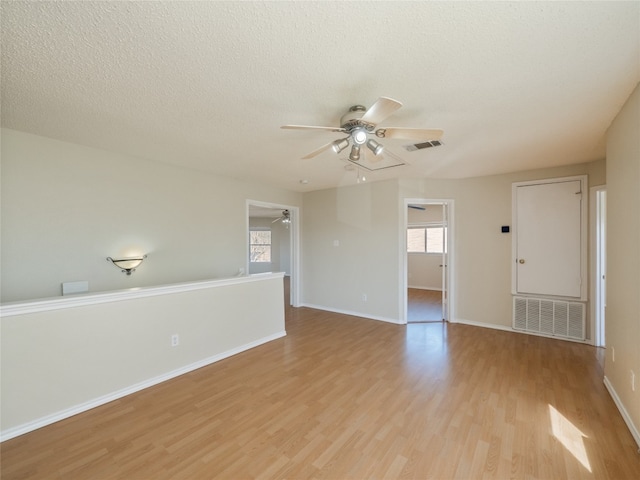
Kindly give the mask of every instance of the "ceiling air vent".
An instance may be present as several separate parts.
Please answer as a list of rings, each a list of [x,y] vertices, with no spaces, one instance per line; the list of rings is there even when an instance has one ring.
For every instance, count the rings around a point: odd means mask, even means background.
[[[405,145],[404,148],[408,151],[414,151],[429,148],[438,146],[442,145],[442,142],[437,140],[433,140],[435,141],[428,141],[420,143],[415,144]]]

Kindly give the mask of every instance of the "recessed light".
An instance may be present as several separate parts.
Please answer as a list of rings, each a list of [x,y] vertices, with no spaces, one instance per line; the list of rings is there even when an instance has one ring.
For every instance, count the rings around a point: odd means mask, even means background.
[[[302,179],[298,182],[301,184],[305,185],[309,183],[310,182],[306,179]]]

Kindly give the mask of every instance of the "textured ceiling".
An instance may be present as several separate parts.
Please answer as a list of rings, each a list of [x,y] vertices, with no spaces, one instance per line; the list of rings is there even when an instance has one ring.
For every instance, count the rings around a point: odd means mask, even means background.
[[[402,146],[412,142],[384,140],[385,147],[411,164],[374,173],[369,178],[409,177],[460,178],[604,159],[604,132],[640,79],[640,2],[114,2],[1,2],[2,52],[2,126],[162,162],[304,192],[356,182],[356,173],[345,171],[345,162],[329,150],[308,161],[299,158],[341,135],[329,132],[281,130],[283,123],[338,126],[340,117],[353,104],[371,105],[380,95],[397,99],[405,105],[380,125],[444,129],[443,146],[409,153]]]

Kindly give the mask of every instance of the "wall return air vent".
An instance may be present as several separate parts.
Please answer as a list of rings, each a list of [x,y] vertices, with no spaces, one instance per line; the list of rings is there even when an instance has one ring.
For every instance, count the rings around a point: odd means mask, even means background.
[[[513,328],[517,330],[576,340],[585,340],[585,303],[526,297],[513,297]]]

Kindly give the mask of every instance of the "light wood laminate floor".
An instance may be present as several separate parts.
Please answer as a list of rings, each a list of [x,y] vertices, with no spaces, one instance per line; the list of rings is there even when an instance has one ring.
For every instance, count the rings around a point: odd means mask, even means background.
[[[640,460],[635,443],[603,384],[602,350],[581,344],[456,324],[430,323],[403,326],[304,308],[287,310],[287,336],[272,342],[2,444],[2,479],[179,479],[310,478],[529,479],[640,479]]]
[[[443,320],[442,303],[442,291],[408,288],[407,301],[407,320],[409,323],[424,322],[440,322]]]

